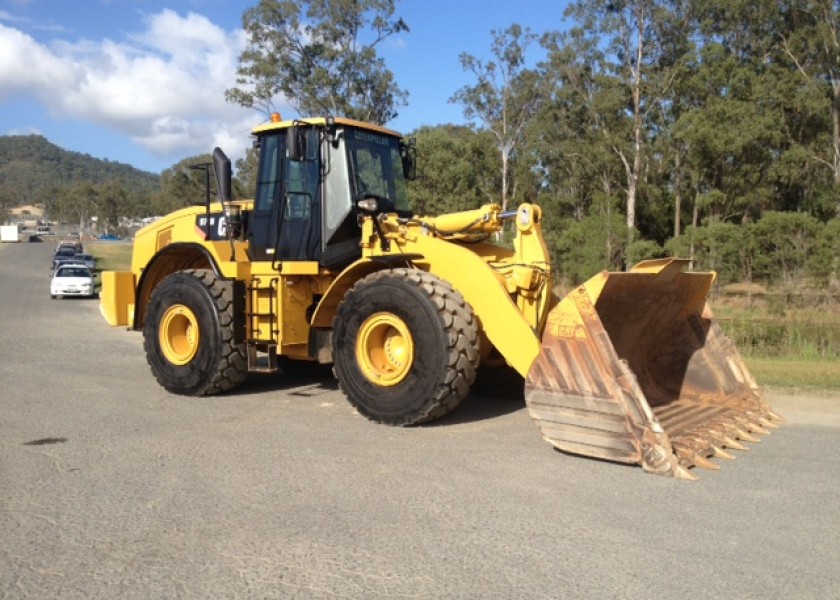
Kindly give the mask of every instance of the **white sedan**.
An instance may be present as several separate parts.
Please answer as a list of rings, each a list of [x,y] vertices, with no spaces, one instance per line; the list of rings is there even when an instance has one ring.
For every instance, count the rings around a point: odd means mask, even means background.
[[[51,298],[67,296],[77,296],[90,297],[94,295],[94,278],[91,272],[87,267],[77,264],[65,264],[59,266],[54,273],[50,285],[50,294]]]

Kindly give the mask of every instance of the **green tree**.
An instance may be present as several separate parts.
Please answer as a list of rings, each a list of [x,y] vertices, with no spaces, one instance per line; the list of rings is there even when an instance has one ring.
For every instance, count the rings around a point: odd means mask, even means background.
[[[773,211],[768,211],[752,227],[755,236],[760,258],[756,265],[757,275],[768,281],[780,281],[788,285],[803,279],[807,271],[809,254],[814,247],[821,228],[819,221],[807,214]]]
[[[840,219],[833,219],[821,228],[817,234],[815,242],[808,258],[808,265],[809,271],[816,280],[827,287],[828,291],[835,293],[840,292]]]
[[[693,207],[691,225],[695,230],[704,222],[732,221],[746,224],[759,218],[762,211],[774,208],[778,190],[768,176],[774,159],[783,152],[784,142],[781,126],[782,114],[766,94],[768,76],[758,59],[736,54],[737,44],[706,40],[690,66],[690,74],[680,81],[678,88],[682,110],[669,131],[681,153],[681,177],[685,182],[685,191],[692,197]]]
[[[96,183],[91,181],[79,181],[65,187],[60,198],[60,212],[69,224],[79,222],[79,233],[83,234],[87,232],[93,216],[98,216],[99,210],[99,197]]]
[[[618,126],[604,131],[613,152],[618,156],[624,169],[625,215],[628,234],[628,242],[632,242],[637,222],[637,205],[644,172],[649,172],[648,161],[655,120],[661,113],[661,105],[669,99],[669,91],[683,55],[673,48],[682,48],[681,44],[674,44],[675,26],[683,22],[679,19],[674,19],[672,5],[677,3],[660,0],[579,0],[569,7],[567,14],[579,20],[578,35],[587,35],[597,38],[593,46],[606,48],[595,68],[611,78],[602,81],[610,86],[615,100],[623,102],[621,108],[625,119],[615,121]]]
[[[0,183],[0,223],[6,223],[7,216],[10,209],[16,205],[16,199],[15,194],[11,187],[4,183]]]
[[[567,219],[560,228],[554,229],[548,235],[549,246],[553,249],[552,256],[562,286],[566,288],[586,280],[603,269],[619,270],[624,260],[627,240],[626,229],[621,214],[613,214],[608,218],[598,215],[591,215],[579,220]]]
[[[129,207],[128,200],[129,196],[126,189],[120,181],[116,180],[111,180],[97,186],[96,194],[98,198],[98,211],[99,227],[110,233],[116,232],[120,224],[120,217],[127,216]]]
[[[824,99],[821,108],[829,117],[830,128],[823,131],[818,144],[803,143],[810,151],[812,159],[830,169],[834,188],[840,188],[840,10],[837,3],[826,0],[795,1],[782,2],[782,12],[787,19],[788,28],[779,31],[780,47],[784,55],[795,68],[799,85],[807,92],[813,91]],[[835,191],[834,214],[840,218],[840,198]]]
[[[673,239],[667,246],[670,254],[680,256],[691,255],[694,270],[716,270],[721,283],[746,280],[752,280],[752,260],[754,256],[754,243],[746,226],[714,220],[706,225],[697,227],[691,226],[687,227],[684,235]]]
[[[209,154],[185,158],[161,173],[161,190],[160,195],[152,199],[152,209],[157,214],[165,214],[184,207],[195,204],[203,204],[206,198],[206,178],[204,169],[191,168],[200,165],[206,165],[212,162],[212,158]],[[214,183],[215,179],[210,166],[211,200],[215,200]]]
[[[562,221],[566,216],[580,222],[591,215],[603,219],[605,228],[610,228],[614,215],[620,215],[622,188],[622,166],[612,147],[613,131],[619,130],[625,120],[622,95],[616,93],[614,79],[600,68],[605,56],[597,41],[576,28],[565,34],[554,33],[544,36],[542,43],[547,52],[547,60],[540,65],[540,77],[545,81],[550,92],[528,130],[528,151],[522,153],[530,160],[529,170],[542,175],[538,198],[540,203],[547,208],[544,228],[563,228]],[[614,235],[595,236],[605,245],[601,252],[607,257],[614,254]]]
[[[495,60],[483,61],[467,53],[461,53],[460,60],[463,69],[472,73],[477,82],[463,87],[454,94],[450,101],[462,105],[466,117],[471,120],[478,119],[486,130],[492,133],[500,157],[501,189],[501,207],[506,210],[510,198],[515,192],[515,187],[510,177],[511,172],[510,163],[527,125],[536,112],[543,96],[540,92],[540,80],[535,72],[525,68],[526,50],[537,36],[515,24],[502,31],[492,31],[491,51]]]
[[[416,138],[418,159],[417,179],[409,183],[409,193],[414,213],[432,215],[476,208],[483,204],[495,201],[495,190],[499,188],[495,157],[490,149],[493,141],[486,139],[492,135],[487,132],[476,132],[466,126],[442,125],[435,127],[423,127],[410,135]]]
[[[243,15],[243,26],[249,37],[249,46],[240,57],[235,88],[226,91],[226,98],[232,102],[270,112],[274,98],[279,94],[302,115],[328,114],[384,124],[397,116],[397,108],[403,105],[408,94],[397,86],[392,73],[377,54],[377,46],[390,36],[409,30],[402,18],[394,18],[395,0],[260,0],[257,6],[247,9]]]
[[[234,198],[253,198],[256,189],[259,153],[257,148],[249,147],[244,157],[237,160],[235,164],[236,175],[233,181],[233,194]]]

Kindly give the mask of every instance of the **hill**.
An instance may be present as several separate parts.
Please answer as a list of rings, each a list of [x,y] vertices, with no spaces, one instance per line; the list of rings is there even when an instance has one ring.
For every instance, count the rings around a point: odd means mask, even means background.
[[[4,198],[11,201],[10,206],[38,202],[40,190],[62,186],[79,181],[89,181],[95,183],[117,180],[127,187],[142,191],[159,190],[159,175],[143,171],[127,164],[95,158],[87,154],[65,150],[48,141],[45,137],[38,135],[0,136],[0,185]]]

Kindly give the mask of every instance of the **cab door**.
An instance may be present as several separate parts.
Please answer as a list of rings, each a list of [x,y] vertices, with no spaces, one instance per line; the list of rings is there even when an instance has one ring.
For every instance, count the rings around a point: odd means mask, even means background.
[[[249,218],[248,230],[250,257],[253,261],[274,260],[279,232],[277,227],[280,201],[282,193],[282,170],[286,141],[281,131],[260,137],[260,155],[254,209]]]
[[[254,210],[251,216],[250,235],[251,260],[290,261],[317,261],[321,253],[321,175],[318,130],[313,127],[296,127],[263,136],[260,142],[260,161]],[[289,151],[289,139],[300,141],[300,146],[292,158]]]

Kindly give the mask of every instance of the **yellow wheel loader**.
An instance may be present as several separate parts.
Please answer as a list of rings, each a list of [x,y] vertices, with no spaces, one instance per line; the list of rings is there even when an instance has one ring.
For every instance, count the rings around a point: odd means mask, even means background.
[[[691,467],[717,468],[712,457],[728,458],[781,420],[769,408],[732,344],[723,336],[705,300],[715,274],[684,272],[684,260],[647,261],[624,273],[601,273],[560,300],[552,294],[550,258],[541,231],[542,209],[529,203],[507,212],[494,203],[473,210],[431,217],[411,213],[406,185],[416,166],[414,145],[387,128],[337,117],[284,121],[277,117],[253,131],[260,158],[254,200],[231,200],[231,163],[218,148],[207,168],[207,202],[169,214],[137,232],[130,271],[102,273],[101,312],[109,324],[143,332],[145,353],[153,375],[163,387],[176,394],[203,395],[233,390],[251,372],[270,372],[289,364],[331,364],[343,392],[359,412],[375,422],[401,426],[424,423],[449,413],[468,395],[478,373],[503,369],[524,380],[526,406],[546,440],[563,451],[640,465],[650,472],[692,479]],[[508,222],[516,234],[511,248],[491,242]],[[218,200],[210,201],[210,171],[215,172]]]

